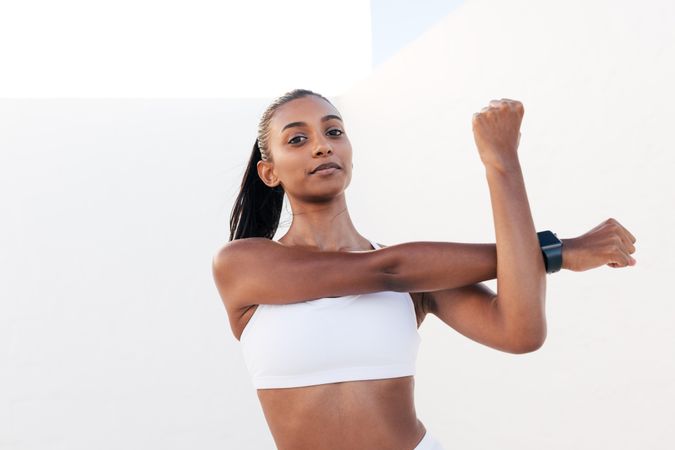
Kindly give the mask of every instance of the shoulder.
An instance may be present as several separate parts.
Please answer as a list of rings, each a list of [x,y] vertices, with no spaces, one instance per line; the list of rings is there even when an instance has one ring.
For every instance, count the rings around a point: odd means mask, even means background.
[[[264,237],[253,237],[249,238],[238,239],[228,242],[215,252],[212,261],[214,267],[225,265],[231,262],[236,262],[236,260],[257,251],[268,249],[273,246],[282,244]]]
[[[235,239],[237,240],[230,241],[225,244],[218,250],[217,255],[227,253],[241,249],[246,249],[263,246],[270,245],[279,245],[280,243],[264,237],[248,237],[250,238]]]
[[[225,304],[228,310],[235,308],[234,304],[237,302],[231,302],[233,286],[237,284],[240,277],[250,271],[254,267],[264,264],[264,259],[260,256],[269,251],[272,246],[281,245],[269,239],[261,237],[253,237],[229,241],[216,251],[212,258],[212,272],[216,285]]]

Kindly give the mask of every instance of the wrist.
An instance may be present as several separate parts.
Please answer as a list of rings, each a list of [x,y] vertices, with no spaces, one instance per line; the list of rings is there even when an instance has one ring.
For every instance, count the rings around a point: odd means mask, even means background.
[[[571,238],[567,239],[561,239],[562,245],[562,269],[570,270],[572,266],[572,260],[574,244],[574,239]]]
[[[505,174],[516,173],[522,172],[522,168],[518,159],[510,161],[493,162],[487,162],[483,161],[486,172],[497,172],[501,174]]]

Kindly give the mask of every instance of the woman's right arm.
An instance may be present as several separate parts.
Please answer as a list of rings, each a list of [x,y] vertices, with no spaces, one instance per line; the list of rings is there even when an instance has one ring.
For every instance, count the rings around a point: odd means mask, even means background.
[[[357,252],[320,251],[287,246],[266,238],[247,238],[229,242],[215,255],[212,262],[213,276],[220,295],[228,309],[237,310],[256,304],[290,304],[319,298],[363,294],[382,291],[415,292],[455,288],[494,278],[496,271],[495,244],[484,244],[424,241],[401,243],[374,250]]]

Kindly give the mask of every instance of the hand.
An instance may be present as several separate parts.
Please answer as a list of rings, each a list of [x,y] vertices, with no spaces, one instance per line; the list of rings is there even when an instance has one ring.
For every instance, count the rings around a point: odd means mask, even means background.
[[[635,265],[637,261],[629,255],[635,252],[634,244],[636,240],[634,236],[615,219],[610,218],[578,238],[563,239],[563,268],[579,272],[594,268],[605,264],[613,268],[617,268]]]
[[[519,165],[517,153],[520,137],[520,127],[524,113],[524,107],[520,101],[503,98],[499,100],[491,100],[488,106],[483,108],[480,112],[473,114],[472,125],[475,142],[482,162],[487,166],[493,167],[503,171]]]

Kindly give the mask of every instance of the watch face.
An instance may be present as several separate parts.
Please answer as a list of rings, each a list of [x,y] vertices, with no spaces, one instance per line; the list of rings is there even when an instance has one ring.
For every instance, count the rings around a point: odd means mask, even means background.
[[[560,245],[562,244],[560,240],[549,230],[542,232],[538,233],[539,240],[540,246],[545,247]]]

